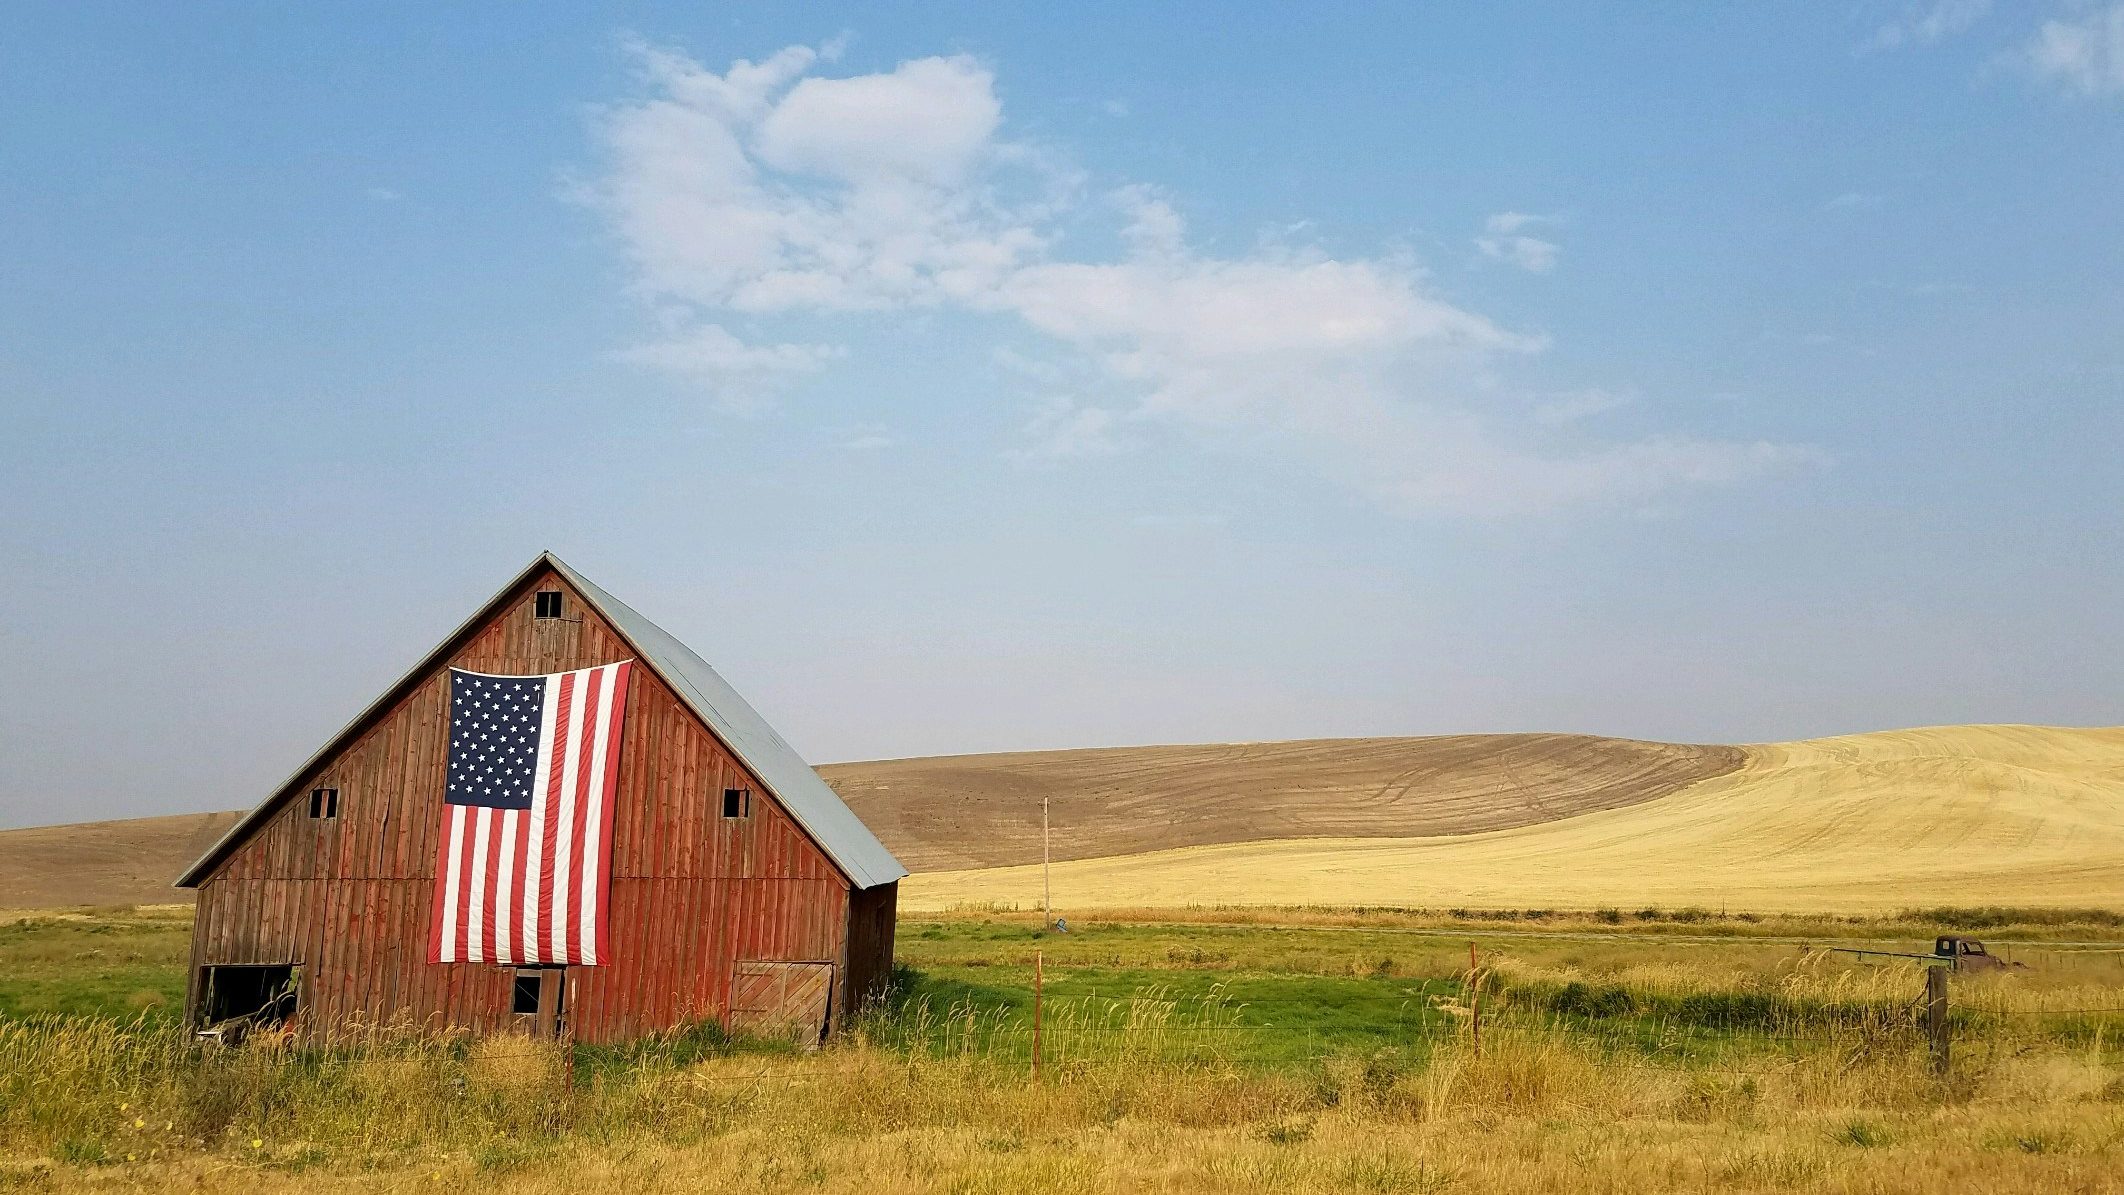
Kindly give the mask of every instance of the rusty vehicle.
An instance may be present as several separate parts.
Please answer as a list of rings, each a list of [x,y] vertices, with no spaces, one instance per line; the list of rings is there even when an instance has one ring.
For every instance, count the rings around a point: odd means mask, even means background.
[[[1999,957],[1988,953],[1983,943],[1977,939],[1960,935],[1940,935],[1935,940],[1934,958],[1946,960],[1947,965],[1956,970],[1977,971],[2002,970],[2012,968],[2025,969],[2025,964],[2009,963]]]
[[[1836,951],[1858,955],[1915,959],[1934,966],[1942,965],[1957,971],[1982,972],[2012,969],[2025,970],[2026,964],[2009,962],[1988,952],[1981,940],[1962,935],[1946,934],[1935,937],[1933,953],[1929,954],[1872,950],[1846,947],[1832,947]]]

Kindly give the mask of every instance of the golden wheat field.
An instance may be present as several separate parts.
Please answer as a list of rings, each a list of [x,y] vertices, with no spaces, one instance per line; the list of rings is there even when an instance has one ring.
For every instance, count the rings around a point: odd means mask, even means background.
[[[2077,729],[2003,725],[1924,728],[1747,747],[1741,767],[1640,804],[1488,833],[1399,839],[1316,838],[1212,845],[1057,863],[1051,872],[1057,909],[1271,904],[1585,908],[1642,904],[1783,911],[1882,911],[1916,904],[1988,902],[2055,906],[2124,904],[2124,728]],[[902,906],[926,910],[982,903],[1034,907],[1041,900],[1041,868],[1022,866],[917,875],[902,883]]]

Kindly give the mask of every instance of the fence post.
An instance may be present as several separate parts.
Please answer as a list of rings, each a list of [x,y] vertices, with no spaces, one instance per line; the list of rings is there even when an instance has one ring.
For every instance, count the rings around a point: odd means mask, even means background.
[[[1948,979],[1948,967],[1941,965],[1927,967],[1925,997],[1925,1024],[1933,1068],[1936,1074],[1943,1077],[1948,1073],[1950,1058]]]
[[[1035,957],[1034,998],[1032,1044],[1032,1073],[1036,1081],[1040,1079],[1042,1067],[1042,1044],[1041,1040],[1042,1018],[1042,1002],[1044,981],[1042,951],[1036,950]]]

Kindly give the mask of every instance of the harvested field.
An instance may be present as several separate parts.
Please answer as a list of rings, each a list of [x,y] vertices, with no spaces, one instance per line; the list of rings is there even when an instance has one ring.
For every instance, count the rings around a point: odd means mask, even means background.
[[[1052,872],[1057,908],[1270,904],[1589,908],[1643,904],[1780,911],[1882,911],[1920,904],[2006,903],[2055,906],[2124,905],[2124,728],[2072,729],[2019,726],[1964,726],[1885,732],[1748,748],[1744,766],[1658,799],[1538,825],[1465,836],[1281,841],[1195,847],[1060,864]],[[902,886],[903,908],[995,903],[1035,908],[1040,898],[1040,868],[1033,866],[915,876]]]
[[[1694,747],[1569,735],[1452,736],[1015,753],[830,765],[820,770],[916,874],[901,889],[905,908],[1035,903],[1041,797],[1053,802],[1056,899],[1064,908],[1267,904],[1589,908],[1650,905],[1789,911],[1881,911],[1916,904],[2124,905],[2124,730],[1992,726],[1927,728],[1750,747]],[[151,902],[188,898],[167,882],[233,818],[231,813],[0,831],[0,908]]]
[[[1187,846],[1310,837],[1407,837],[1462,834],[1529,825],[1650,800],[1736,768],[1743,760],[1741,749],[1562,734],[1511,734],[1320,740],[1055,751],[922,758],[824,766],[820,772],[911,870],[918,872],[1036,862],[1040,857],[1041,799],[1050,797],[1056,859],[1092,858]]]
[[[170,887],[178,872],[232,826],[240,813],[226,812],[48,826],[0,832],[0,908],[170,903],[190,900],[192,893]]]

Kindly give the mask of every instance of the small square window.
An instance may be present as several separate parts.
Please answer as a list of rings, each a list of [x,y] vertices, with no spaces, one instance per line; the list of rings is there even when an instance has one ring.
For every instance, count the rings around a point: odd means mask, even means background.
[[[539,1013],[541,973],[538,969],[519,969],[514,976],[512,1010],[514,1014],[522,1015]]]
[[[318,788],[312,790],[310,796],[309,817],[318,820],[336,819],[338,815],[338,804],[339,794],[337,788]]]
[[[540,591],[535,594],[534,616],[538,619],[558,619],[562,617],[562,593],[558,591]]]
[[[750,795],[749,789],[741,788],[730,788],[723,791],[723,817],[732,819],[749,817]]]

